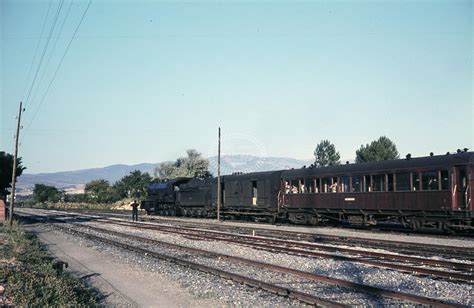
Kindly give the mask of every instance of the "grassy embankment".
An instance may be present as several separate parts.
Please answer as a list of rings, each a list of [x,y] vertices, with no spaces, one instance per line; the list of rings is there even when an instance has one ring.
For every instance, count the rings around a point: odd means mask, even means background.
[[[0,307],[3,304],[12,304],[16,306],[62,306],[95,305],[97,300],[92,291],[83,285],[80,280],[72,277],[66,273],[60,273],[53,265],[53,261],[44,248],[40,244],[34,235],[25,231],[23,227],[15,222],[14,226],[10,228],[6,223],[0,225],[0,285],[4,287],[3,303],[0,295]]]

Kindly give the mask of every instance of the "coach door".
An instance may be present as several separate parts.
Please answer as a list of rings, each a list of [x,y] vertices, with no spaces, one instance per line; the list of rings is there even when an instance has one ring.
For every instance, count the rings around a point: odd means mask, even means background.
[[[456,201],[457,205],[456,209],[462,210],[466,210],[470,198],[469,189],[469,181],[468,174],[466,166],[459,166],[455,168],[455,172],[452,176],[455,178],[454,185],[453,196]]]

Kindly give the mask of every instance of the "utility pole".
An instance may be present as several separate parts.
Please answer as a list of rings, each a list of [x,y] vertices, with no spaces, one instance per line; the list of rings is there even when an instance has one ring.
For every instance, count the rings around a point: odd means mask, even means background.
[[[219,223],[220,219],[220,214],[221,196],[221,191],[220,172],[220,154],[221,134],[221,130],[219,126],[218,131],[218,155],[217,182],[217,220]]]
[[[17,159],[18,149],[19,135],[21,118],[21,114],[23,110],[22,106],[22,102],[20,102],[20,106],[18,116],[17,126],[15,138],[15,146],[13,163],[12,178],[12,187],[10,199],[9,216],[9,225],[12,226],[13,218],[13,213],[15,198],[16,176],[16,171]]]

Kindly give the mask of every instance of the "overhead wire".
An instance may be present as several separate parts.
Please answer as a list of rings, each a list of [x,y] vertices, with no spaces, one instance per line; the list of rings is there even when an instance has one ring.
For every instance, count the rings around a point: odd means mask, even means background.
[[[92,2],[92,0],[89,0],[88,4],[82,15],[80,20],[74,31],[74,32],[67,46],[57,67],[44,93],[33,115],[33,116],[28,124],[24,134],[23,133],[23,138],[25,138],[26,134],[27,133],[43,102],[50,88],[53,83],[58,72],[71,45],[76,36],[77,33],[87,13]]]
[[[56,24],[64,2],[64,0],[61,0],[58,6],[50,31],[42,54],[32,82],[30,88],[28,92],[28,95],[24,103],[25,109],[27,105],[28,104],[31,93],[34,86],[43,61],[53,33]]]
[[[59,29],[58,33],[54,42],[45,65],[38,83],[38,85],[35,90],[31,100],[34,102],[37,94],[46,72],[56,47],[58,41],[62,33],[65,24],[70,12],[72,6],[74,2],[74,0],[72,0],[69,6],[65,16]]]
[[[42,40],[45,27],[46,24],[48,19],[51,8],[52,2],[52,0],[50,0],[47,13],[44,20],[42,27],[41,33],[38,40],[35,50],[34,54],[28,73],[24,88],[22,92],[22,96],[21,101],[23,101],[24,97],[25,96],[27,87],[29,83],[31,74],[36,58],[39,48],[40,44]]]

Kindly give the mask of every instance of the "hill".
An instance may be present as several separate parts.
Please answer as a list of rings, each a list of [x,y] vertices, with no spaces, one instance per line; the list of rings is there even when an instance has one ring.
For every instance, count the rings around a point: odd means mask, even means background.
[[[49,185],[64,189],[67,188],[71,188],[83,185],[90,181],[98,179],[105,179],[112,183],[118,180],[124,176],[135,170],[139,170],[143,172],[148,172],[152,174],[152,170],[158,164],[145,163],[141,163],[143,164],[131,165],[118,164],[101,168],[83,169],[82,170],[58,172],[53,173],[23,174],[18,179],[17,186],[19,190],[29,190],[33,188],[35,184],[42,184]]]

